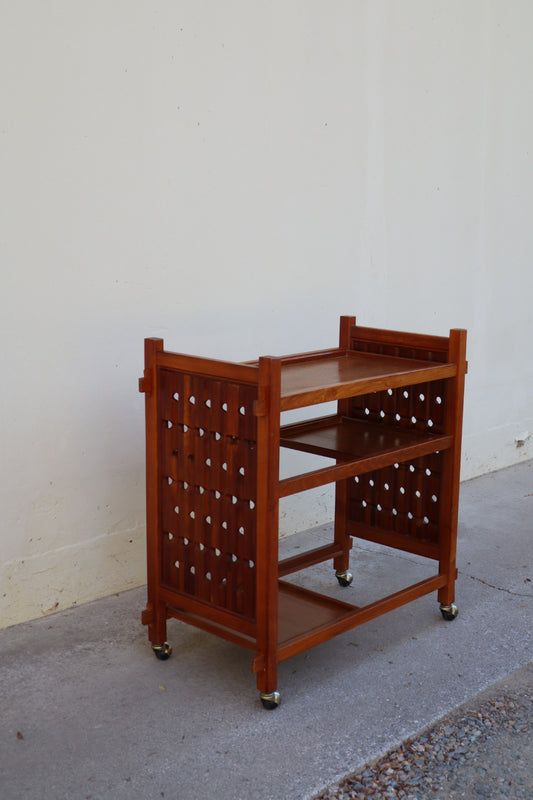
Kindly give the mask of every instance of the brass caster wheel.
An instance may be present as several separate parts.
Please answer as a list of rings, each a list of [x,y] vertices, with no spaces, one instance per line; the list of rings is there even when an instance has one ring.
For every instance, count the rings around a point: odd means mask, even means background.
[[[260,693],[260,697],[263,707],[268,710],[274,710],[280,705],[281,701],[281,696],[279,692],[275,691],[271,693]]]
[[[353,581],[353,575],[350,571],[346,570],[347,571],[336,571],[335,574],[339,584],[342,587],[348,587]]]
[[[453,621],[458,615],[458,607],[453,603],[448,605],[446,604],[440,604],[440,610],[442,615],[445,620],[449,621]]]
[[[152,644],[152,649],[157,659],[163,661],[168,659],[172,653],[172,646],[168,642],[164,642],[162,645],[158,645]]]

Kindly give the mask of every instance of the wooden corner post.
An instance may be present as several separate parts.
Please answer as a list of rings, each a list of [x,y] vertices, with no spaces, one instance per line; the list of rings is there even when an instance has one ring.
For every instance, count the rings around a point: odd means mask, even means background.
[[[275,693],[277,688],[278,606],[279,476],[281,360],[273,357],[259,358],[259,369],[257,441],[257,558],[256,568],[257,651],[261,668],[257,670],[257,687],[263,697]]]
[[[348,570],[350,550],[352,546],[352,538],[347,532],[347,514],[349,493],[348,480],[336,481],[335,488],[335,508],[334,541],[338,548],[342,550],[342,554],[334,558],[333,565],[335,571],[342,574]],[[341,316],[340,320],[339,341],[339,347],[344,350],[349,350],[352,330],[356,323],[356,316]],[[349,416],[350,398],[338,400],[338,416]]]
[[[456,560],[456,548],[459,500],[459,492],[464,389],[467,366],[466,357],[466,347],[467,331],[462,329],[452,329],[450,333],[448,361],[456,365],[456,376],[448,381],[445,402],[445,432],[453,435],[453,446],[444,453],[442,486],[444,490],[441,505],[439,552],[439,573],[447,575],[447,583],[438,591],[438,600],[443,605],[451,605],[455,600]]]
[[[166,614],[164,605],[159,598],[161,562],[160,543],[160,494],[159,490],[160,472],[160,443],[159,396],[157,374],[157,354],[165,349],[163,340],[158,338],[146,338],[145,343],[145,364],[144,375],[139,382],[139,390],[145,394],[146,458],[146,518],[147,540],[147,583],[148,589],[147,606],[142,616],[143,623],[148,625],[149,639],[154,645],[162,645],[166,638]]]

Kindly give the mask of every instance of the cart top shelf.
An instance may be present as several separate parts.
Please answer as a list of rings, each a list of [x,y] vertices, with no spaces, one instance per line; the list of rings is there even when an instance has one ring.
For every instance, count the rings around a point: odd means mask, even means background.
[[[362,352],[336,350],[281,359],[281,411],[304,406],[401,386],[453,377],[456,373],[456,364],[434,362]]]

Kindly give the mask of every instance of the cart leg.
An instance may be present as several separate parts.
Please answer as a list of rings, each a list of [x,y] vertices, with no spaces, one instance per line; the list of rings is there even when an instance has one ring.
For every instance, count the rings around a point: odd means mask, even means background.
[[[353,580],[353,575],[349,570],[349,557],[352,544],[352,537],[346,533],[350,495],[350,478],[336,482],[335,487],[335,515],[334,538],[335,543],[342,552],[334,559],[333,563],[335,574],[340,586],[345,587],[349,586]],[[340,320],[339,335],[339,347],[350,351],[352,329],[356,324],[356,316],[342,316]],[[347,398],[342,398],[338,400],[337,411],[340,416],[352,416],[351,400]]]
[[[146,609],[142,615],[142,623],[148,626],[148,637],[155,655],[160,660],[167,660],[170,656],[172,652],[172,646],[166,641],[167,631],[165,606],[160,607],[157,614],[154,607],[151,603],[148,603]]]
[[[442,615],[445,620],[450,621],[454,620],[458,615],[458,609],[454,601],[455,599],[455,580],[457,572],[454,560],[451,564],[444,564],[448,569],[449,580],[447,584],[439,590],[438,595],[439,607]]]
[[[447,583],[438,591],[438,601],[440,605],[440,610],[444,618],[448,620],[452,620],[456,618],[458,614],[458,610],[455,604],[455,582],[457,574],[457,570],[454,557],[446,556],[448,557],[441,558],[440,565],[441,572],[446,572],[448,577]]]
[[[257,676],[257,685],[261,702],[264,708],[268,710],[273,710],[279,706],[281,702],[281,696],[275,687],[277,683],[277,665],[275,665],[274,675],[267,681],[266,670]]]
[[[271,656],[260,656],[252,661],[252,671],[257,672],[257,688],[259,692],[260,699],[265,709],[272,710],[278,707],[281,702],[281,696],[277,689],[277,660]]]
[[[449,580],[448,584],[441,589],[438,593],[439,608],[444,619],[451,621],[455,619],[458,615],[458,609],[454,601],[455,597],[455,576],[456,572],[454,564],[450,572],[453,577]]]
[[[349,570],[349,559],[352,542],[351,536],[346,534],[346,524],[348,497],[348,480],[336,482],[335,521],[334,540],[339,549],[342,549],[342,553],[332,560],[335,571],[335,575],[340,585],[346,587],[352,583],[353,579],[353,575]]]

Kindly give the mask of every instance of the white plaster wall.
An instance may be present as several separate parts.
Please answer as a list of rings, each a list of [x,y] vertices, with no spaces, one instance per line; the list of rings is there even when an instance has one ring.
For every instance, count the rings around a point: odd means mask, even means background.
[[[533,227],[531,223],[533,114],[531,29],[533,8],[529,0],[268,0],[92,0],[0,0],[0,321],[2,336],[0,412],[0,627],[145,582],[143,397],[137,393],[145,336],[162,335],[168,348],[239,360],[336,344],[339,314],[356,313],[361,323],[445,334],[451,326],[468,327],[470,371],[466,398],[463,478],[532,457],[533,401],[531,331]],[[331,492],[322,490],[282,504],[282,534],[326,520],[331,512]]]

